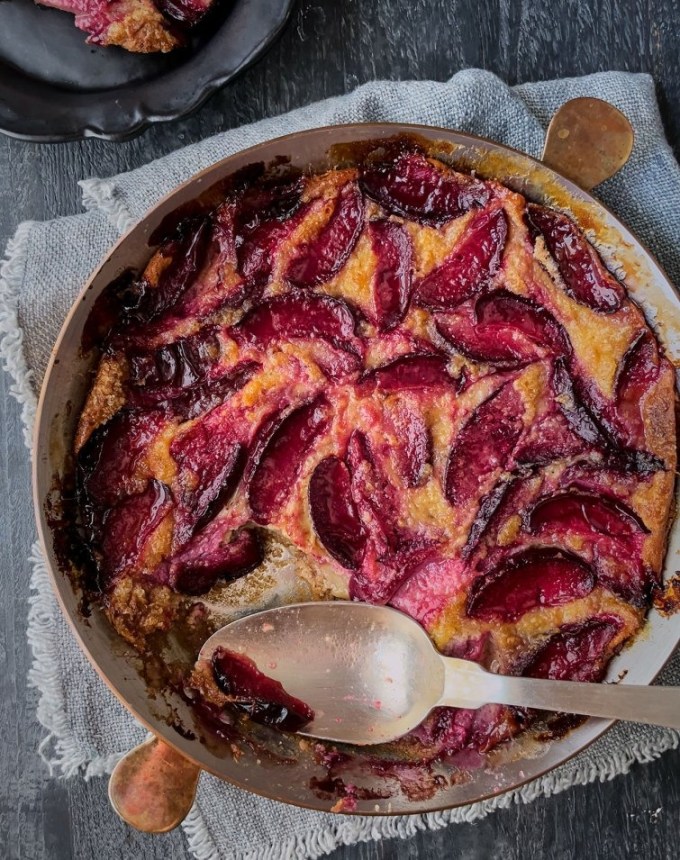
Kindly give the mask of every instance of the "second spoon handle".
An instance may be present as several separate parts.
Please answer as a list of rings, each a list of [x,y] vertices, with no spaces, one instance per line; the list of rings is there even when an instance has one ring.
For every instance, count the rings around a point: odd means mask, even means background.
[[[680,730],[680,687],[652,687],[644,685],[604,684],[527,678],[496,675],[476,667],[471,671],[467,662],[449,658],[444,660],[447,675],[444,699],[439,704],[449,704],[460,707],[478,707],[486,703],[502,704],[656,725]]]

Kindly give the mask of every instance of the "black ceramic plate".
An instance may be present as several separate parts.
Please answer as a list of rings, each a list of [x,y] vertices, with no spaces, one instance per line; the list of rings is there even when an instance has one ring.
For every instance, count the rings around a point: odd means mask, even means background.
[[[0,0],[0,131],[20,138],[56,142],[91,136],[120,140],[134,135],[152,123],[178,118],[197,108],[212,93],[261,55],[277,36],[287,19],[295,0],[219,0],[217,9],[193,32],[187,46],[167,54],[132,54],[116,47],[98,48],[85,44],[86,34],[76,29],[71,14],[36,6],[31,0]]]

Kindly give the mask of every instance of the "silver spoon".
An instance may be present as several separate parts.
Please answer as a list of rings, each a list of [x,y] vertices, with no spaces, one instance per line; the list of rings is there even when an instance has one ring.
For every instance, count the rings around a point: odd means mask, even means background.
[[[309,705],[316,714],[302,733],[318,738],[360,745],[382,743],[397,739],[418,726],[435,706],[477,709],[489,702],[659,725],[680,729],[680,688],[596,684],[505,676],[490,673],[471,661],[441,656],[422,627],[407,615],[388,607],[342,601],[295,604],[266,610],[227,624],[203,645],[199,658],[209,660],[217,646],[247,655],[265,675],[279,681],[287,692]]]

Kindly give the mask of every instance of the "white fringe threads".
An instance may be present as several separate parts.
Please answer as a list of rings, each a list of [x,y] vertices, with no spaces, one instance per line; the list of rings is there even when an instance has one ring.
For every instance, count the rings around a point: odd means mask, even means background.
[[[133,225],[134,221],[123,201],[118,196],[114,183],[97,179],[85,179],[78,182],[82,192],[82,201],[84,208],[88,211],[100,211],[104,212],[115,229],[122,235]]]
[[[8,242],[5,259],[0,265],[0,355],[3,367],[11,376],[13,380],[10,392],[20,405],[25,445],[31,450],[32,445],[32,434],[37,404],[37,399],[32,385],[33,375],[26,365],[23,347],[23,333],[18,320],[18,295],[22,287],[28,248],[28,241],[33,222],[28,221],[20,224],[13,238]]]
[[[332,827],[274,844],[264,851],[235,854],[218,848],[197,802],[182,825],[191,853],[199,860],[257,860],[314,860],[342,845],[391,838],[406,838],[421,830],[442,828],[450,824],[477,821],[495,810],[559,793],[575,785],[584,785],[596,780],[607,781],[628,772],[633,764],[653,761],[666,750],[679,747],[680,732],[668,733],[662,741],[636,745],[613,753],[605,760],[583,762],[577,773],[567,776],[553,772],[519,789],[489,800],[445,812],[390,818],[352,818],[340,815]],[[85,747],[70,729],[56,657],[58,652],[57,629],[59,609],[52,593],[50,578],[37,541],[29,554],[32,570],[27,639],[34,656],[28,682],[39,691],[38,718],[48,733],[39,746],[39,752],[51,775],[66,777],[81,775],[86,779],[109,774],[123,753],[100,757],[93,748]],[[5,259],[0,266],[0,359],[14,380],[10,391],[21,406],[25,441],[30,450],[37,399],[32,385],[33,375],[27,366],[23,350],[23,334],[18,321],[17,298],[22,286],[32,222],[23,222],[8,245]],[[86,208],[104,210],[118,231],[123,232],[130,226],[131,218],[123,202],[117,199],[112,184],[85,180],[81,184]]]

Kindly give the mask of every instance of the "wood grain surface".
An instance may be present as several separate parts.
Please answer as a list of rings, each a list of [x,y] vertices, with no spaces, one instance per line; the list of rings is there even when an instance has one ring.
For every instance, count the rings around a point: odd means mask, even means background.
[[[512,83],[615,69],[653,73],[669,139],[678,155],[680,147],[680,66],[678,62],[679,0],[358,0],[300,0],[286,33],[266,57],[187,120],[158,125],[130,143],[116,144],[95,140],[59,145],[28,144],[0,136],[0,247],[23,219],[48,219],[81,211],[77,179],[125,171],[210,134],[346,91],[372,78],[444,80],[463,67],[483,67]],[[147,838],[122,826],[108,807],[105,780],[52,779],[36,753],[44,732],[35,718],[36,694],[26,685],[30,659],[25,638],[29,568],[26,558],[35,535],[29,493],[29,466],[16,403],[9,397],[10,379],[0,375],[0,406],[4,431],[0,436],[0,572],[0,859],[43,860],[144,858],[166,860],[188,856],[181,832]],[[556,797],[500,811],[482,821],[417,836],[407,841],[386,841],[339,849],[331,856],[337,860],[377,860],[381,858],[464,858],[468,860],[547,858],[660,859],[680,857],[680,752],[674,751],[609,783],[578,787]]]

